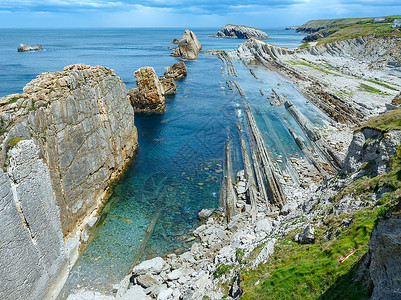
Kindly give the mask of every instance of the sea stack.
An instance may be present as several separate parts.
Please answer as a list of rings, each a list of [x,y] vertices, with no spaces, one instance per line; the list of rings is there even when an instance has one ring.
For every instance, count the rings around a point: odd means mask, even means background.
[[[136,80],[137,87],[128,90],[128,96],[134,108],[134,112],[164,112],[165,107],[165,103],[164,90],[162,85],[153,68],[151,67],[142,67],[134,72],[135,82]]]
[[[168,78],[172,78],[178,80],[180,80],[186,77],[187,75],[187,70],[184,62],[178,62],[180,63],[176,63],[170,66],[164,74],[164,77]]]
[[[216,34],[211,36],[213,37],[232,38],[238,38],[247,39],[251,38],[262,39],[268,39],[269,37],[265,32],[258,29],[246,26],[241,25],[237,25],[227,24],[225,27]]]
[[[17,51],[19,52],[32,51],[36,51],[43,50],[43,46],[42,48],[41,44],[38,44],[33,47],[29,46],[30,45],[21,44],[17,47]]]
[[[195,34],[191,31],[187,29],[186,29],[183,36],[182,37],[179,41],[178,46],[171,55],[176,57],[180,57],[184,59],[192,60],[196,59],[202,47],[200,43]]]

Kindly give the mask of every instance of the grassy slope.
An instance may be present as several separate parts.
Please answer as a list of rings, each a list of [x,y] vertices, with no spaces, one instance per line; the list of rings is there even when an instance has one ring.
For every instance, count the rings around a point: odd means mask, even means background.
[[[327,37],[317,40],[318,44],[324,44],[358,37],[374,35],[379,36],[390,36],[401,37],[401,30],[398,28],[390,28],[393,24],[394,19],[401,18],[401,15],[395,15],[393,16],[385,17],[385,21],[374,23],[374,18],[365,18],[343,19],[321,20],[316,20],[310,21],[301,26],[302,27],[315,29],[325,27],[320,32]]]
[[[373,194],[381,187],[385,185],[391,188],[392,192],[384,194],[374,207],[368,207],[350,215],[334,216],[330,214],[320,226],[316,226],[316,242],[311,245],[301,245],[291,241],[296,232],[290,234],[284,239],[277,242],[276,251],[267,264],[260,265],[254,270],[247,269],[242,273],[244,294],[242,299],[363,299],[368,298],[370,290],[360,282],[355,273],[368,249],[368,244],[374,223],[384,215],[388,208],[401,199],[401,145],[390,159],[388,174],[373,177],[365,176],[353,181],[333,199],[333,204],[346,195],[350,194],[363,200],[371,201]],[[393,129],[401,129],[401,110],[397,110],[372,118],[365,126],[376,128],[384,132]],[[353,250],[357,251],[341,265],[338,261],[339,258]],[[353,216],[353,221],[350,227],[341,224],[341,220]],[[326,239],[325,235],[330,229],[332,233],[331,240]],[[363,167],[368,168],[368,163]]]

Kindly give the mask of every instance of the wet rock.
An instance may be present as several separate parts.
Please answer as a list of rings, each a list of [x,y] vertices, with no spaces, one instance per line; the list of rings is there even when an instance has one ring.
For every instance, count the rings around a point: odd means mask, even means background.
[[[196,36],[193,32],[186,29],[183,36],[182,37],[179,41],[178,46],[171,55],[174,56],[184,58],[182,59],[194,60],[196,59],[202,47],[199,41]]]
[[[129,90],[127,93],[135,112],[164,112],[165,104],[164,89],[152,67],[143,67],[134,72],[135,80],[137,84],[137,87]]]
[[[159,80],[162,86],[163,86],[164,94],[165,95],[171,95],[176,94],[176,87],[177,87],[173,78],[167,78],[163,76],[164,77],[160,77]]]
[[[134,267],[132,272],[134,276],[135,275],[154,274],[159,274],[163,269],[166,265],[165,261],[160,257],[156,257],[156,258],[149,260],[147,260],[138,265]]]
[[[21,44],[17,47],[17,51],[19,52],[32,51],[36,51],[43,50],[43,47],[39,44],[38,44],[33,47],[29,46],[30,45]]]
[[[184,62],[178,62],[180,63],[176,63],[170,66],[164,74],[164,77],[167,78],[172,78],[178,80],[180,80],[186,77],[187,75],[187,70]]]

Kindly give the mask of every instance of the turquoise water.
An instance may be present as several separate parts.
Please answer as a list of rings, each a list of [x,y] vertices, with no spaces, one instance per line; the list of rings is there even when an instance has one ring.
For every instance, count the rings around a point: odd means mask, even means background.
[[[317,126],[325,123],[322,115],[312,107],[308,107],[306,101],[287,80],[261,66],[251,66],[260,79],[255,79],[241,61],[234,61],[240,77],[230,78],[221,72],[222,63],[217,57],[201,53],[195,62],[186,62],[188,77],[178,82],[177,95],[166,98],[167,106],[164,115],[146,114],[136,114],[135,121],[139,135],[139,150],[122,177],[114,187],[110,202],[114,205],[97,234],[81,256],[72,271],[60,297],[64,298],[76,289],[82,287],[111,293],[114,287],[129,271],[138,254],[147,228],[154,217],[159,215],[153,232],[141,260],[174,251],[183,251],[191,245],[185,241],[185,235],[198,225],[197,213],[203,208],[218,208],[223,161],[225,156],[224,145],[229,134],[234,144],[234,171],[241,168],[239,154],[235,113],[241,112],[244,116],[244,103],[251,106],[266,143],[273,156],[283,155],[284,159],[290,155],[301,155],[295,143],[289,134],[284,121],[289,122],[299,134],[303,134],[295,122],[286,112],[284,107],[270,106],[267,97],[273,87],[286,94]],[[114,30],[0,30],[0,39],[5,42],[0,45],[0,96],[21,91],[23,86],[41,72],[51,72],[60,70],[66,65],[81,62],[93,65],[101,65],[114,69],[129,88],[135,86],[132,73],[141,66],[153,66],[160,77],[166,68],[180,59],[169,57],[171,41],[181,36],[184,29],[125,29]],[[245,40],[210,38],[219,29],[194,29],[205,51],[215,49],[234,49]],[[277,28],[264,29],[273,38],[268,42],[287,47],[297,47],[304,35]],[[21,43],[30,44],[41,43],[47,51],[39,52],[16,53],[16,46]],[[246,99],[228,90],[224,81],[229,79],[236,79],[246,94]],[[264,90],[265,96],[260,95],[259,88]]]

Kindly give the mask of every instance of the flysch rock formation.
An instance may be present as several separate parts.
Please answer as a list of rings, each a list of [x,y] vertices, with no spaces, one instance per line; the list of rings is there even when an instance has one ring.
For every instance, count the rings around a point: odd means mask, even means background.
[[[227,24],[225,27],[216,34],[211,36],[213,37],[232,38],[248,39],[250,38],[261,39],[268,39],[269,37],[264,31],[254,28],[246,26],[238,25]]]
[[[182,37],[179,41],[178,43],[178,47],[175,49],[171,55],[176,57],[180,57],[183,59],[191,60],[195,60],[197,57],[202,47],[200,43],[195,34],[191,31],[187,29],[186,29]]]
[[[94,225],[97,209],[101,207],[111,180],[119,176],[137,148],[137,132],[134,123],[134,111],[126,95],[126,88],[121,79],[115,75],[114,71],[100,66],[93,67],[82,64],[66,66],[62,72],[50,73],[43,73],[26,85],[22,94],[16,94],[0,98],[0,140],[1,148],[0,163],[5,171],[1,171],[1,204],[4,208],[0,212],[4,217],[2,224],[6,228],[0,232],[1,247],[0,264],[4,276],[11,276],[16,280],[1,279],[0,298],[24,299],[40,299],[53,290],[53,283],[60,284],[77,258],[79,245],[88,239],[87,224]]]
[[[164,112],[165,108],[165,98],[164,96],[165,92],[163,86],[160,81],[152,67],[142,67],[134,72],[135,82],[136,80],[137,87],[128,90],[128,96],[135,111],[136,112]],[[171,86],[171,82],[169,83],[163,80],[164,84],[168,86],[170,92]]]
[[[30,45],[21,44],[17,47],[17,51],[19,52],[32,51],[36,51],[43,50],[43,46],[42,48],[41,44],[38,44],[33,47],[29,46]]]
[[[40,149],[33,140],[23,140],[8,152],[10,162],[6,172],[0,169],[0,232],[1,237],[0,252],[0,266],[2,271],[0,275],[1,286],[0,291],[0,299],[44,299],[49,289],[55,282],[59,274],[68,263],[64,248],[63,237],[59,210],[53,192],[51,177],[48,167],[39,156]]]

